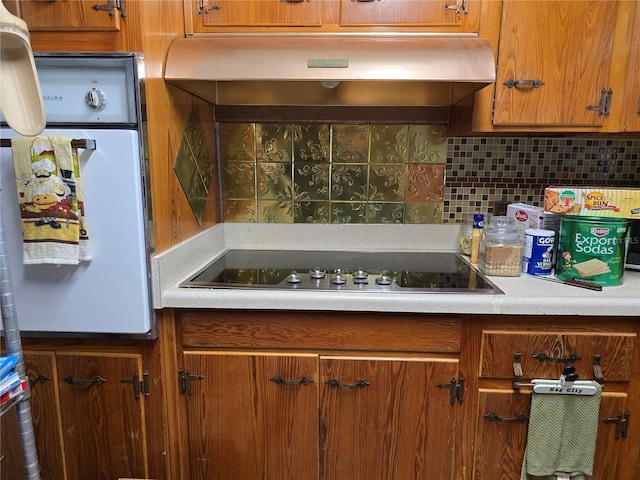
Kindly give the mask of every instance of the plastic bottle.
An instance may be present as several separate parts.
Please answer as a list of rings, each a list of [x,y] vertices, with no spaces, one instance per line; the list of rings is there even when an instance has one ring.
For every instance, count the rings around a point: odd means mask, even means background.
[[[470,261],[475,264],[478,263],[479,249],[484,227],[484,214],[480,213],[475,213],[473,217],[473,222],[471,240],[471,252]]]

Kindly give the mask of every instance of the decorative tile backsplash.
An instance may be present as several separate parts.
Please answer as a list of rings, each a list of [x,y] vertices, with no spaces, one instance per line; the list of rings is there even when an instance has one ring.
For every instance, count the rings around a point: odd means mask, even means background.
[[[476,211],[491,213],[494,202],[502,200],[541,204],[545,186],[552,184],[591,184],[640,188],[640,139],[616,139],[496,137],[463,137],[447,138],[445,127],[440,125],[294,124],[244,123],[219,123],[220,171],[224,222],[323,223],[436,223],[461,221],[464,213]]]
[[[322,223],[442,223],[447,140],[444,126],[420,125],[309,124],[266,124],[256,123],[232,124],[221,123],[219,127],[220,163],[224,222]]]

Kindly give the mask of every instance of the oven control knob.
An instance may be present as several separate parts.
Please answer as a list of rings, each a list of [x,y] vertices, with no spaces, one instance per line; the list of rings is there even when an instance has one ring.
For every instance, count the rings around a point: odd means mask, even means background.
[[[319,269],[321,268],[317,267],[312,271],[310,271],[310,277],[315,280],[319,280],[324,279],[326,275],[324,271],[323,271]]]
[[[353,273],[353,280],[354,284],[364,284],[368,283],[368,275],[366,271],[365,271],[361,268],[360,268],[354,272]]]
[[[376,284],[385,286],[387,285],[391,285],[392,281],[391,277],[385,272],[382,272],[380,276],[375,280]]]
[[[92,110],[99,111],[103,110],[107,104],[107,97],[106,93],[102,90],[98,88],[93,88],[87,92],[85,96],[85,102]]]

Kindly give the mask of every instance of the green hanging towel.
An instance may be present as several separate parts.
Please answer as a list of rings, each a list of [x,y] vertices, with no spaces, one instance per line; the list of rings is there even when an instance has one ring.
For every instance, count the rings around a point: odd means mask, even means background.
[[[571,480],[585,480],[587,475],[592,474],[601,399],[601,386],[595,381],[591,383],[597,388],[596,394],[589,396],[532,393],[530,417],[528,427],[527,443],[521,473],[521,480],[557,480],[558,475],[568,475]]]

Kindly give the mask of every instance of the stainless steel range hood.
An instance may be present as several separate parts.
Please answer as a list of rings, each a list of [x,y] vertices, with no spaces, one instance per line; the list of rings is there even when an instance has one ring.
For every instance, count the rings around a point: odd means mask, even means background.
[[[204,34],[175,40],[168,51],[164,79],[211,102],[221,105],[399,106],[443,106],[457,103],[495,80],[495,63],[492,50],[488,42],[474,35],[384,34]]]

